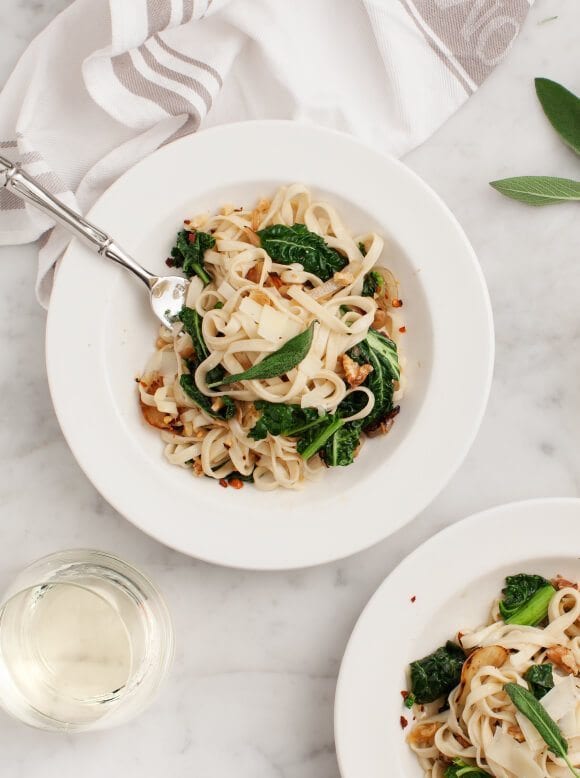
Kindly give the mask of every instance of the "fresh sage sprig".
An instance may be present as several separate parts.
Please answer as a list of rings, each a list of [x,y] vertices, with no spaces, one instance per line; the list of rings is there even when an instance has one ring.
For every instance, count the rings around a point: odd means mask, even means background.
[[[568,757],[568,744],[557,724],[550,716],[541,703],[526,688],[514,683],[509,683],[504,686],[504,690],[508,695],[517,709],[531,722],[545,742],[551,752],[565,761],[572,775],[579,778],[580,774],[573,766]]]
[[[531,205],[540,206],[555,203],[574,201],[580,201],[580,181],[550,176],[522,176],[489,182],[491,186],[505,196]],[[580,155],[580,99],[560,84],[545,78],[535,78],[536,93],[546,116],[556,131],[567,145]]]
[[[262,361],[243,372],[229,376],[208,385],[209,389],[218,385],[230,384],[245,380],[267,379],[279,376],[290,371],[303,361],[310,351],[316,322],[312,322],[308,329],[287,341],[281,348],[265,357]]]

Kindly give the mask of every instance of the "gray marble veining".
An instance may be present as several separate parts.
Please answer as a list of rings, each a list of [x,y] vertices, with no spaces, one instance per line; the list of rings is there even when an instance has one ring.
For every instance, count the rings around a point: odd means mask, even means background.
[[[491,293],[497,332],[496,369],[490,404],[481,430],[465,463],[437,500],[408,527],[364,554],[316,569],[286,574],[258,574],[222,569],[186,558],[155,543],[121,518],[102,500],[76,464],[59,431],[48,394],[43,355],[44,315],[33,298],[35,251],[32,247],[0,249],[4,280],[0,310],[2,421],[0,428],[0,588],[27,562],[58,548],[84,545],[112,549],[146,569],[166,592],[175,620],[178,643],[175,667],[156,704],[133,724],[109,732],[69,738],[28,730],[0,714],[1,774],[15,778],[103,778],[153,778],[170,773],[178,778],[339,778],[333,750],[332,709],[336,674],[349,633],[367,598],[400,559],[437,530],[472,512],[509,500],[531,497],[578,495],[580,488],[580,352],[578,204],[534,210],[503,199],[488,187],[488,180],[512,174],[541,173],[578,176],[578,160],[556,138],[536,103],[531,79],[539,74],[554,77],[580,92],[576,57],[580,4],[558,0],[538,0],[509,58],[450,122],[405,161],[443,196],[460,220],[478,253]],[[27,43],[68,0],[5,0],[0,7],[0,84]]]

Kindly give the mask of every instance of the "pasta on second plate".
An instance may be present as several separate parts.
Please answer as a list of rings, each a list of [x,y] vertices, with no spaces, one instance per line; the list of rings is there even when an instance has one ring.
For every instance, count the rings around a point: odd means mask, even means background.
[[[407,739],[417,756],[427,778],[486,778],[563,778],[580,773],[580,702],[580,596],[577,583],[558,577],[549,582],[541,576],[521,573],[507,578],[502,600],[494,601],[489,624],[475,630],[459,631],[456,642],[449,642],[430,655],[410,664],[411,690],[407,700],[414,715],[414,724]]]
[[[191,279],[185,307],[171,329],[161,327],[153,355],[139,380],[140,401],[146,421],[161,430],[166,458],[172,463],[238,488],[249,479],[260,489],[297,488],[321,475],[326,467],[351,464],[365,436],[389,431],[400,406],[401,373],[397,342],[405,329],[400,317],[401,302],[396,280],[388,269],[377,265],[383,250],[383,239],[373,232],[352,236],[332,205],[314,200],[306,186],[294,185],[278,189],[272,200],[262,200],[251,210],[227,206],[216,215],[203,214],[185,222],[168,264],[181,268]]]

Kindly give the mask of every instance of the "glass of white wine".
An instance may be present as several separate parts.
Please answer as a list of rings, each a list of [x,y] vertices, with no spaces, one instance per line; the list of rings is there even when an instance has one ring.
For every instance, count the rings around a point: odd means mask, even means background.
[[[110,554],[92,550],[72,550],[52,554],[27,567],[15,580],[0,602],[0,705],[14,717],[32,726],[53,731],[80,732],[115,726],[132,718],[147,707],[168,670],[173,656],[173,628],[165,602],[150,580],[132,566]]]

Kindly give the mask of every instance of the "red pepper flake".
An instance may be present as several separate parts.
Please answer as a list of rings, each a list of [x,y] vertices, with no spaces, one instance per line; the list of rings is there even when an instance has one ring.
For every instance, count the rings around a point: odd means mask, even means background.
[[[395,308],[399,308],[403,306],[403,301],[400,299],[394,298],[392,301],[392,306]]]
[[[237,490],[242,489],[243,487],[243,483],[240,479],[236,478],[234,478],[229,481],[229,485],[233,488]]]
[[[415,603],[416,599],[416,597],[414,594],[410,599],[411,603]]]
[[[406,331],[406,325],[405,327],[404,325],[400,327],[399,330],[400,333],[405,333]]]
[[[197,236],[197,232],[194,230],[188,233],[188,242],[192,244],[196,242]]]
[[[224,488],[227,488],[228,484],[227,480],[223,478],[219,480],[219,485]]]
[[[401,715],[400,718],[400,724],[402,729],[404,729],[408,726],[408,722],[406,718],[405,717]]]
[[[173,258],[169,257],[165,260],[165,264],[170,268],[175,266],[175,261]]]
[[[187,225],[191,224],[191,220],[187,219],[185,219],[184,222],[185,225]]]
[[[406,701],[409,696],[410,693],[406,690],[403,690],[400,692],[404,702],[405,701]]]

